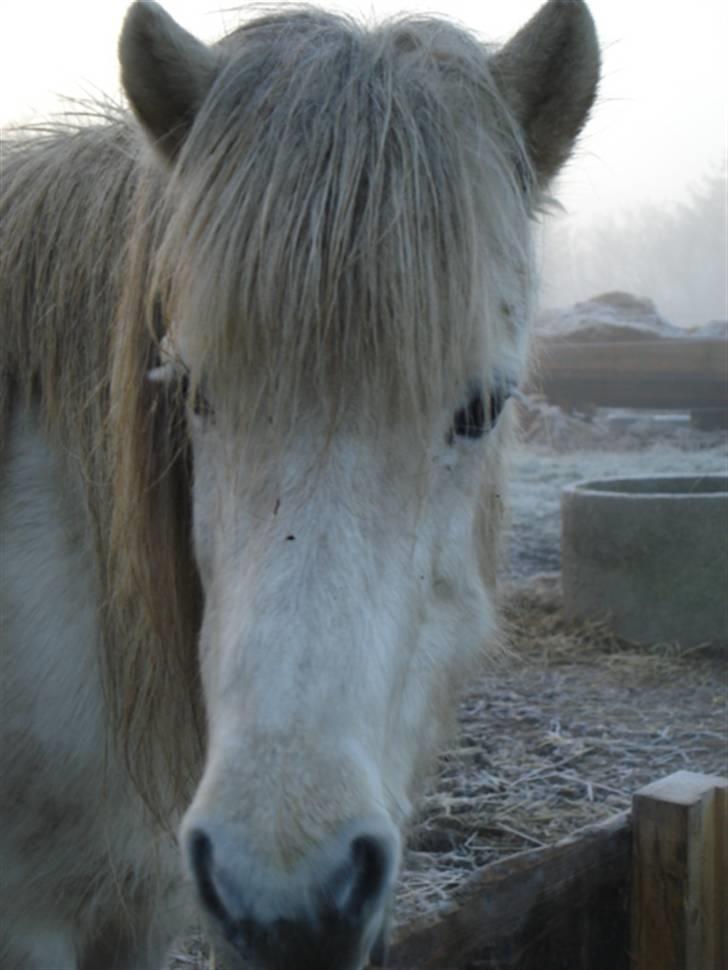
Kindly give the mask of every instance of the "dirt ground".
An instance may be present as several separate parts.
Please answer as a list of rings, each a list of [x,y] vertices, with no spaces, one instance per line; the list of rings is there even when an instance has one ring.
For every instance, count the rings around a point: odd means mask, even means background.
[[[728,435],[695,431],[682,420],[656,420],[599,414],[586,422],[542,407],[514,455],[511,479],[511,525],[502,578],[504,615],[510,650],[506,657],[486,667],[461,703],[458,733],[444,757],[413,828],[396,902],[395,922],[401,929],[414,919],[431,918],[457,898],[459,888],[477,868],[519,851],[550,844],[582,826],[628,808],[633,791],[645,784],[680,769],[728,775],[728,653],[701,649],[686,651],[668,643],[637,647],[616,639],[605,626],[571,624],[563,616],[559,572],[559,499],[561,486],[571,481],[606,475],[727,473]],[[205,948],[196,938],[178,951],[173,970],[208,970]]]

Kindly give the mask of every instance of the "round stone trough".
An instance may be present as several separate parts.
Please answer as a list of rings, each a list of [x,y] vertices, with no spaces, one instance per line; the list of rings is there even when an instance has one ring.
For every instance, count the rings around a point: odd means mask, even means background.
[[[562,524],[561,549],[563,591],[567,616],[579,619],[606,618],[617,635],[636,643],[671,642],[686,646],[709,644],[728,648],[728,475],[698,476],[638,476],[578,482],[563,488],[561,500]]]

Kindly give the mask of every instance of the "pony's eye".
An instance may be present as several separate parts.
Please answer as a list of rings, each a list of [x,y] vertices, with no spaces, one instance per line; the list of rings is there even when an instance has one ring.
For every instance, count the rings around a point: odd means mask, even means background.
[[[467,405],[456,412],[449,437],[450,442],[455,436],[473,439],[479,439],[495,425],[513,388],[511,382],[498,382],[493,388],[488,396],[484,398],[482,392],[479,388],[472,393]]]
[[[485,403],[481,393],[477,392],[471,398],[466,406],[455,413],[453,425],[453,432],[455,436],[476,439],[481,438],[486,429],[486,414]]]
[[[214,415],[214,410],[202,391],[199,386],[195,388],[193,400],[190,400],[190,383],[188,374],[184,373],[181,379],[181,391],[184,398],[194,415],[204,419],[211,419]]]
[[[208,400],[199,389],[195,393],[193,401],[191,405],[192,411],[196,416],[206,419],[212,419],[214,416],[214,410]]]

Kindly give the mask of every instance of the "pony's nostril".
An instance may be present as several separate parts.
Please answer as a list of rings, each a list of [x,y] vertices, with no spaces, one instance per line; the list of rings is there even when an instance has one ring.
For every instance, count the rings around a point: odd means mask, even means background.
[[[351,850],[356,876],[354,888],[350,902],[350,906],[355,913],[359,913],[372,899],[378,897],[386,880],[389,867],[389,855],[386,846],[377,839],[370,836],[361,836],[353,840]]]
[[[189,853],[192,872],[194,876],[199,896],[201,901],[209,913],[225,925],[229,922],[229,915],[215,886],[213,874],[213,850],[211,841],[204,831],[198,829],[192,831],[189,836]]]
[[[390,881],[394,862],[392,848],[387,842],[376,836],[368,835],[360,835],[353,839],[350,845],[350,856],[347,864],[338,871],[335,877],[337,907],[342,917],[354,923],[364,921],[374,907],[381,901],[382,896]]]

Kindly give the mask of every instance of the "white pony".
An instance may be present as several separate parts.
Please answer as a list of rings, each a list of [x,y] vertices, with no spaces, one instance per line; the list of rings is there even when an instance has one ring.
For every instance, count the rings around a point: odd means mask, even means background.
[[[134,3],[119,44],[123,82],[135,117],[111,110],[91,123],[17,134],[4,146],[0,214],[0,351],[2,442],[0,465],[2,723],[0,727],[0,967],[4,970],[146,970],[160,966],[170,942],[197,906],[233,964],[272,970],[357,970],[384,955],[389,907],[410,808],[456,705],[457,689],[495,639],[494,589],[503,454],[512,421],[507,395],[524,370],[531,299],[530,220],[582,128],[595,95],[599,58],[592,20],[581,0],[550,0],[509,44],[495,52],[441,19],[409,18],[370,28],[312,9],[285,9],[250,22],[210,48],[188,35],[154,2]]]

